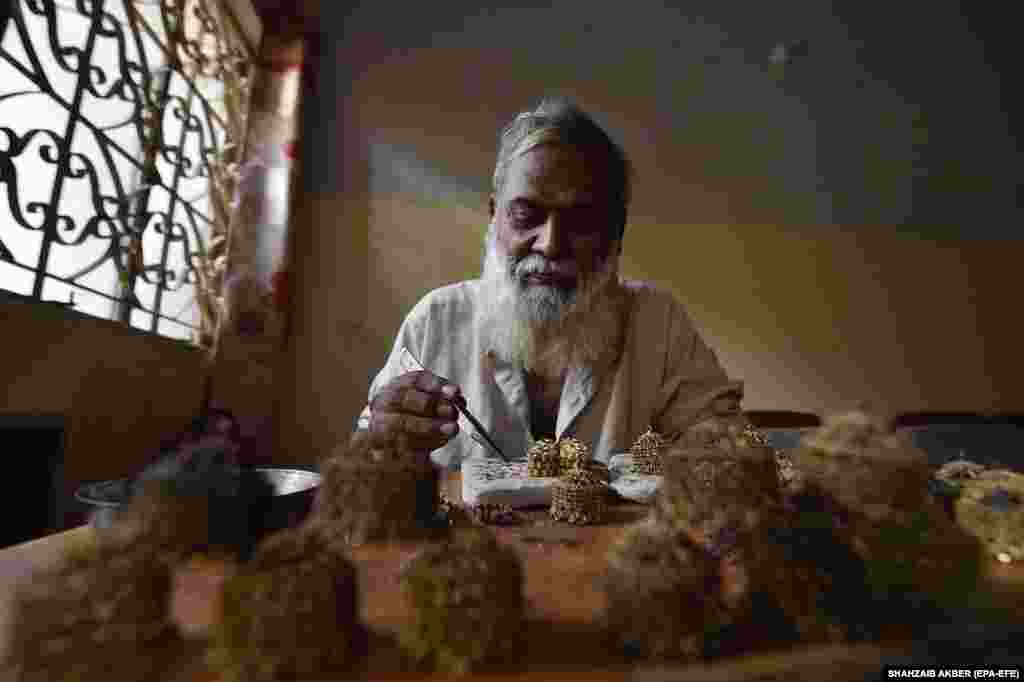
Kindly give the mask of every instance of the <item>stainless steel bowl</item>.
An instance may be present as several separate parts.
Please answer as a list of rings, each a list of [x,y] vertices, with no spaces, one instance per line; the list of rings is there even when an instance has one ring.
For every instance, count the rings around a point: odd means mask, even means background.
[[[124,504],[130,495],[131,483],[130,479],[113,480],[94,482],[82,485],[75,493],[76,500],[94,507],[109,508],[116,508]]]
[[[317,488],[321,482],[321,475],[315,472],[305,470],[267,467],[258,467],[253,470],[263,473],[270,481],[274,487],[274,496],[284,496]]]
[[[273,486],[273,495],[266,507],[261,532],[263,534],[297,525],[303,521],[310,511],[323,477],[317,472],[302,469],[278,467],[254,467],[253,470],[263,473]],[[94,508],[91,518],[92,524],[100,528],[109,525],[115,510],[127,503],[131,490],[131,482],[128,478],[119,480],[95,482],[83,485],[74,495],[77,500]]]
[[[301,523],[309,513],[322,480],[321,474],[312,471],[290,468],[268,467],[257,467],[253,469],[266,475],[275,490],[264,517],[262,532],[267,533],[295,526]]]

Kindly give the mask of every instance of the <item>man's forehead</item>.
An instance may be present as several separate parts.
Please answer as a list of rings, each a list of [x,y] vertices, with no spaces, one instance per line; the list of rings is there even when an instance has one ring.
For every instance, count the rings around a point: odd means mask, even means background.
[[[601,191],[601,186],[607,179],[606,163],[601,154],[571,146],[546,144],[535,148],[513,159],[507,168],[505,192],[506,198],[513,199],[517,197],[532,198],[557,198],[572,195],[577,198],[587,198]]]

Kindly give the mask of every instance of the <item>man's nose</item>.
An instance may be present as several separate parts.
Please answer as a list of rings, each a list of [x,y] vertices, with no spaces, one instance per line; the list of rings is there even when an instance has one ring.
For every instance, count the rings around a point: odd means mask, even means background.
[[[545,222],[541,225],[533,244],[533,250],[542,254],[551,260],[555,260],[559,256],[563,255],[567,244],[567,236],[565,232],[565,227],[556,211],[550,211]]]

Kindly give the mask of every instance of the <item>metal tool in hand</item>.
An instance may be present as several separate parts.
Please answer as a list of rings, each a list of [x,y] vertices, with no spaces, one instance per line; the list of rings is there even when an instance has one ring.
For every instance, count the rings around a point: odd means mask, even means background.
[[[464,396],[458,396],[450,401],[455,408],[471,423],[477,432],[496,453],[506,462],[510,461],[483,426],[467,408]],[[408,348],[403,346],[400,359],[401,368],[406,371],[427,371]]]

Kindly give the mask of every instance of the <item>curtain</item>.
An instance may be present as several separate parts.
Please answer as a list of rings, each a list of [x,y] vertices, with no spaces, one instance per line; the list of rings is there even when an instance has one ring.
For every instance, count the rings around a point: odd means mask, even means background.
[[[247,135],[236,200],[233,207],[224,292],[225,308],[214,351],[207,405],[233,412],[241,428],[243,464],[265,464],[272,461],[280,365],[289,330],[289,250],[290,209],[297,180],[298,126],[303,89],[304,38],[288,23],[264,16],[264,35],[259,51],[250,100]],[[288,30],[278,31],[283,24]]]

